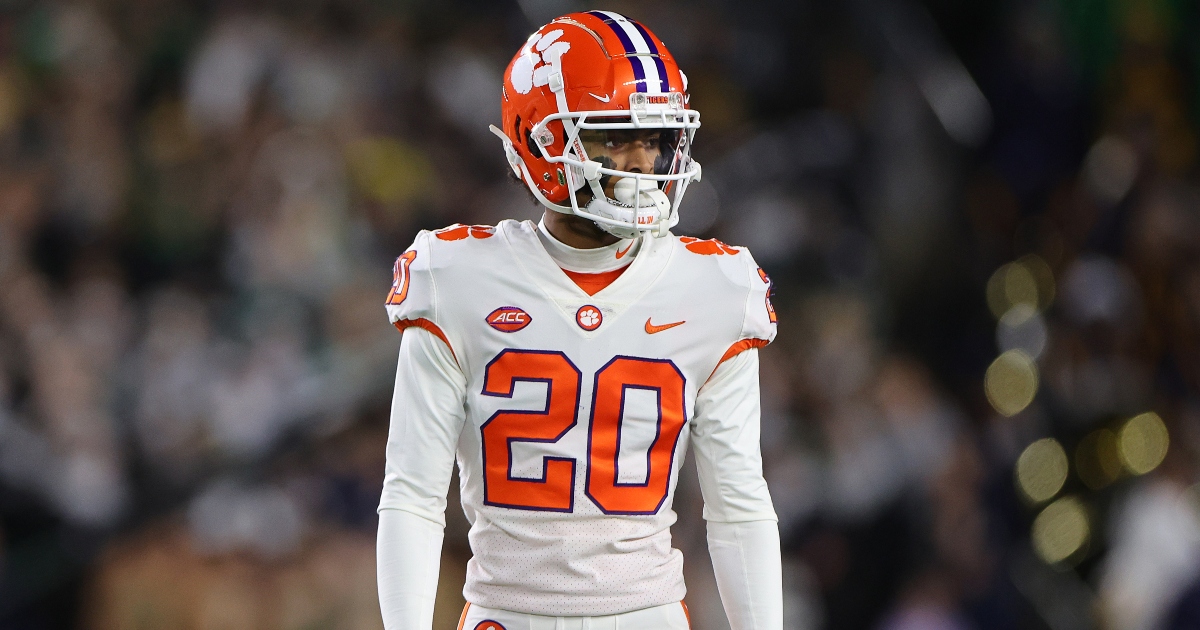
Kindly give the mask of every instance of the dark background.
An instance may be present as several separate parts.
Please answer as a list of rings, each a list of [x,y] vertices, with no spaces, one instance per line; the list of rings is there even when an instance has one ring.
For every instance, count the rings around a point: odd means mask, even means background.
[[[1200,6],[1193,0],[657,2],[318,0],[239,2],[156,0],[58,2],[0,1],[0,629],[255,629],[380,628],[374,576],[374,536],[397,335],[382,310],[393,261],[420,229],[538,216],[486,126],[499,121],[501,71],[530,32],[558,14],[586,8],[616,9],[652,28],[678,57],[703,120],[695,151],[706,178],[688,191],[678,232],[747,245],[775,281],[780,336],[762,355],[764,458],[785,544],[786,628],[913,630],[1200,627],[1200,523],[1195,488],[1200,437],[1200,214],[1195,131],[1200,120]],[[696,629],[727,628],[707,562],[698,488],[689,467],[677,495],[676,546],[683,549]],[[452,499],[436,627],[454,628],[466,558],[465,522]]]

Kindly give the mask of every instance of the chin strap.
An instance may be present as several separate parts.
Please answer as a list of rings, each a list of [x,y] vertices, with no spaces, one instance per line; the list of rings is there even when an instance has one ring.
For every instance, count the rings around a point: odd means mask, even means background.
[[[515,149],[510,138],[494,125],[489,125],[489,130],[496,136],[501,139],[506,157],[515,175],[519,178],[523,175],[519,165],[523,162]]]

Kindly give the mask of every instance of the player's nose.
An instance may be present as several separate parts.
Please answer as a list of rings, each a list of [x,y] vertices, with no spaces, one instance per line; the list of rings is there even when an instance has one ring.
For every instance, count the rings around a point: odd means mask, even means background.
[[[645,145],[636,147],[629,151],[628,160],[625,170],[629,172],[646,173],[652,173],[654,165],[655,152]]]

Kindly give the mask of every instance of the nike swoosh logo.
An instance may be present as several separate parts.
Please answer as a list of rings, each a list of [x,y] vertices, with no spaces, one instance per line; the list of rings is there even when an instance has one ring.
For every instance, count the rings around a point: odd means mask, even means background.
[[[611,98],[612,97],[607,95],[602,97],[589,92],[588,94],[598,100],[604,103],[608,103]]]
[[[620,259],[632,248],[633,243],[632,241],[624,250],[617,251],[615,254],[615,258]]]
[[[654,325],[650,322],[652,318],[648,318],[645,324],[645,330],[647,334],[654,334],[672,328],[679,326],[685,323],[685,320],[662,325]]]

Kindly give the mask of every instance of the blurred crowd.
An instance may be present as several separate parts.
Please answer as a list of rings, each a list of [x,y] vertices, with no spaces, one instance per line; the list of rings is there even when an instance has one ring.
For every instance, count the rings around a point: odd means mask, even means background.
[[[601,2],[649,25],[680,60],[703,120],[695,150],[706,178],[688,190],[677,232],[747,245],[776,282],[779,340],[762,351],[764,462],[784,537],[787,629],[947,630],[1200,628],[1200,316],[1200,217],[1196,133],[1200,117],[1200,8],[1167,0],[740,2]],[[585,7],[570,0],[391,2],[364,0],[9,0],[0,6],[0,629],[381,628],[374,583],[374,534],[398,336],[382,311],[393,262],[420,229],[541,215],[508,171],[488,124],[498,122],[501,71],[530,31],[559,14]],[[707,558],[698,486],[688,464],[676,498],[675,542],[683,551],[696,630],[727,628]],[[461,606],[467,527],[452,495],[435,627],[453,628]]]

